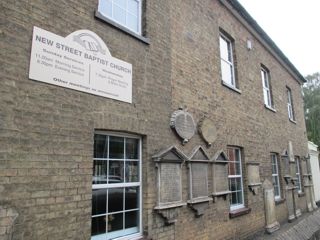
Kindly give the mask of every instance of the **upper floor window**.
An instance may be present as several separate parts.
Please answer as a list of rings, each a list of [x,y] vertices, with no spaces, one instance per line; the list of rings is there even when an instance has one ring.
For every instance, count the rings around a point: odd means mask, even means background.
[[[263,88],[264,103],[266,107],[273,108],[272,96],[271,94],[270,79],[269,75],[270,76],[269,72],[266,68],[262,67],[261,70],[261,76]]]
[[[91,230],[92,240],[105,239],[113,239],[117,238],[126,239],[137,237],[141,237],[141,157],[141,139],[136,136],[111,133],[97,132],[94,136],[94,149],[92,187],[92,219]]]
[[[272,180],[274,188],[274,196],[276,200],[280,199],[281,197],[280,179],[279,176],[279,166],[278,155],[274,153],[271,154],[272,173]]]
[[[242,170],[241,153],[241,149],[238,147],[228,147],[228,156],[229,160],[228,167],[229,175],[228,173],[229,183],[229,188],[231,192],[230,205],[230,210],[234,210],[245,207],[244,206],[244,200],[243,183]]]
[[[227,85],[233,88],[237,88],[236,84],[234,66],[234,60],[233,51],[232,40],[224,35],[225,34],[220,33],[220,37],[219,41],[220,47],[221,70],[222,81]]]
[[[142,9],[141,5],[142,0],[99,0],[98,11],[101,14],[105,17],[126,28],[132,31],[137,34],[141,35],[141,9]]]
[[[289,119],[293,121],[295,120],[294,113],[293,103],[292,98],[292,94],[291,89],[287,87],[287,101],[288,115]]]

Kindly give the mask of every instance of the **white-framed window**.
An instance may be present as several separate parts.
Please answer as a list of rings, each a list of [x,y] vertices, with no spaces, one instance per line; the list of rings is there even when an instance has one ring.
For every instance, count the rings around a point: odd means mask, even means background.
[[[234,63],[233,50],[232,41],[227,37],[224,34],[220,33],[219,41],[220,51],[221,69],[221,73],[222,81],[226,84],[234,88],[237,88],[236,84],[234,68]]]
[[[91,240],[123,239],[137,237],[142,235],[141,204],[141,138],[133,135],[126,135],[104,132],[95,132],[94,137],[94,150],[93,167],[92,190],[92,213]]]
[[[141,35],[141,22],[142,0],[99,0],[98,11],[101,14],[105,17],[121,25],[137,34]]]
[[[270,85],[269,72],[266,68],[262,67],[261,68],[261,80],[262,78],[263,91],[264,103],[267,107],[272,108],[272,102],[271,89]]]
[[[296,182],[296,186],[297,188],[299,193],[302,192],[301,174],[300,164],[300,160],[298,156],[296,156],[295,159],[296,175],[297,180]]]
[[[295,120],[294,115],[293,103],[292,98],[292,94],[291,89],[287,87],[287,101],[288,115],[289,119],[293,121]]]
[[[244,206],[244,200],[243,183],[242,170],[241,153],[241,149],[238,147],[228,147],[227,149],[229,161],[228,164],[228,170],[229,188],[230,192],[231,190],[230,206],[230,210],[234,210],[245,207]]]
[[[276,200],[280,199],[281,197],[280,179],[279,174],[279,166],[278,155],[275,153],[271,153],[271,157],[272,173],[272,180],[274,188],[274,196]]]

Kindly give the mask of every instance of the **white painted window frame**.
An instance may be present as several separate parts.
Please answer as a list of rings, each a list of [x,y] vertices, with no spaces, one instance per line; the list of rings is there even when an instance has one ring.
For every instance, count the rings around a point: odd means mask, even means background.
[[[219,45],[220,57],[220,61],[222,61],[228,64],[231,68],[231,83],[224,81],[223,74],[223,70],[221,62],[220,63],[221,74],[222,82],[232,88],[238,89],[237,88],[235,76],[234,62],[233,45],[231,39],[221,32],[220,31],[219,40]],[[227,59],[222,58],[221,53],[221,47],[220,43],[221,39],[226,42],[229,47],[228,48],[228,55],[229,53],[231,57],[231,61],[230,61]]]
[[[271,164],[273,165],[276,166],[276,171],[275,173],[273,172],[272,173],[272,177],[276,177],[277,181],[277,186],[274,186],[274,188],[277,188],[279,193],[279,195],[274,195],[276,201],[277,200],[281,199],[281,189],[280,184],[279,167],[278,154],[274,153],[271,153]],[[273,167],[272,165],[272,171],[273,171]]]
[[[228,175],[228,180],[231,179],[236,179],[234,178],[240,179],[241,183],[241,187],[242,197],[241,202],[243,203],[237,204],[231,204],[231,194],[230,197],[230,210],[232,211],[243,208],[245,207],[244,202],[244,191],[243,184],[242,167],[242,151],[240,147],[227,146],[228,150],[227,152],[229,152],[229,149],[232,149],[234,152],[235,157],[236,155],[235,153],[237,149],[239,152],[239,161],[230,161],[230,158],[229,161],[231,162],[240,163],[240,174],[238,175],[229,175],[229,172]],[[232,193],[230,186],[229,184],[229,189]],[[228,172],[229,170],[229,165],[228,167]],[[230,185],[230,180],[229,183]]]
[[[124,24],[117,21],[114,17],[113,6],[116,5],[120,8],[122,8],[115,2],[118,0],[110,0],[112,5],[112,10],[111,8],[112,16],[112,17],[108,16],[107,13],[105,13],[98,8],[99,13],[103,15],[105,17],[116,23],[133,32],[139,35],[142,35],[142,1],[144,0],[126,0],[129,1],[133,1],[138,2],[138,14],[137,19],[138,23],[138,31],[136,31],[128,27],[127,24]],[[122,9],[125,11],[126,15],[126,23],[127,23],[127,18],[128,10],[126,9]],[[107,1],[105,0],[99,0],[99,6],[101,1]]]
[[[103,131],[95,131],[94,134],[99,134],[104,135],[108,137],[108,154],[109,156],[109,150],[110,144],[109,140],[110,136],[113,137],[124,137],[124,159],[111,159],[113,161],[121,160],[122,161],[124,160],[124,167],[126,161],[125,156],[126,150],[125,145],[126,143],[125,138],[134,138],[139,140],[139,159],[136,160],[139,161],[139,182],[120,183],[104,184],[92,184],[92,189],[107,189],[123,187],[123,188],[128,187],[139,187],[139,231],[138,233],[131,234],[116,238],[112,237],[112,232],[108,237],[108,233],[102,235],[91,236],[91,240],[104,240],[113,239],[122,240],[126,240],[131,239],[129,240],[141,239],[142,235],[142,177],[142,138],[139,136],[131,134],[127,134],[115,132]],[[108,156],[108,158],[93,158],[93,160],[109,160]],[[134,211],[138,209],[130,209],[130,211]],[[118,212],[114,212],[114,213],[126,212],[124,211],[120,211]],[[135,161],[135,159],[131,159],[128,161]],[[118,230],[124,232],[127,230]],[[109,174],[107,171],[107,179]],[[93,216],[99,216],[98,214]],[[99,215],[104,215],[103,213]],[[105,203],[108,204],[108,202]],[[124,170],[125,172],[125,167]],[[125,202],[125,197],[124,200]]]
[[[261,74],[263,89],[263,93],[264,103],[267,107],[272,108],[273,108],[272,103],[271,90],[270,85],[269,72],[266,68],[262,67],[261,68]],[[267,81],[267,86],[266,84]]]

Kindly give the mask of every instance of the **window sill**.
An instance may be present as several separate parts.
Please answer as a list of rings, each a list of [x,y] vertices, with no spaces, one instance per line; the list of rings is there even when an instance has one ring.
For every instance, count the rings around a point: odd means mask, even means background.
[[[227,83],[222,80],[222,85],[223,85],[228,88],[240,94],[242,93],[241,90],[240,90],[237,88]]]
[[[264,103],[265,108],[275,113],[277,112],[274,108],[270,107],[265,104]]]
[[[306,195],[305,192],[298,192],[298,197],[304,197]]]
[[[289,121],[295,124],[298,123],[294,120],[289,118]]]
[[[231,218],[235,218],[240,216],[245,215],[251,212],[251,209],[249,208],[244,207],[244,208],[239,209],[230,211],[229,213],[229,217]]]
[[[148,38],[146,38],[134,32],[123,26],[122,25],[115,22],[110,19],[109,19],[103,15],[97,10],[95,12],[95,17],[105,22],[106,22],[116,28],[139,40],[146,44],[150,45],[150,39]]]
[[[280,199],[275,199],[275,205],[279,205],[285,202],[285,199],[283,198],[278,198]]]

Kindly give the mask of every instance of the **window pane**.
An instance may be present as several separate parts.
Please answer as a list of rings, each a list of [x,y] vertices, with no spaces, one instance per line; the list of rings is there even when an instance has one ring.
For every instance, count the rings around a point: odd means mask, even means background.
[[[112,4],[111,0],[100,0],[99,3],[99,7],[98,5],[99,12],[109,17],[112,17]]]
[[[123,25],[125,25],[126,21],[126,15],[125,10],[121,8],[116,5],[112,6],[114,7],[113,9],[114,19],[118,22]]]
[[[112,214],[108,215],[108,232],[110,232],[118,230],[122,230],[123,228],[123,213],[119,213],[117,214]]]
[[[230,178],[232,179],[229,179],[229,185],[230,191],[236,191],[237,189],[237,187],[236,182],[234,178]]]
[[[229,54],[228,50],[229,52],[228,42],[222,37],[220,37],[220,57],[225,60],[229,61]]]
[[[138,231],[139,221],[139,211],[133,211],[125,213],[125,228],[128,228],[137,227],[136,232]]]
[[[114,3],[125,10],[127,5],[127,3],[126,5],[127,0],[114,0]]]
[[[234,153],[234,149],[228,149],[228,153],[229,161],[235,161],[236,160],[235,157]]]
[[[126,161],[126,182],[139,182],[139,171],[138,173],[139,166],[139,162],[137,161]]]
[[[120,137],[112,137],[110,136],[109,145],[110,143],[109,152],[109,158],[119,159],[123,159],[124,157],[124,138]]]
[[[126,138],[126,159],[139,159],[139,139],[130,138]]]
[[[237,204],[237,196],[236,192],[232,192],[231,195],[231,205],[233,205]]]
[[[229,162],[229,175],[236,175],[236,163],[234,162]]]
[[[243,200],[242,191],[238,191],[237,194],[237,203],[239,204],[243,204]]]
[[[91,232],[92,236],[101,234],[106,233],[106,216],[102,216],[98,217],[93,217],[92,219]]]
[[[137,187],[127,187],[125,190],[125,210],[134,209],[138,208],[139,206],[139,188]]]
[[[107,184],[107,161],[105,160],[94,160],[93,163],[93,176],[92,180],[93,184]]]
[[[139,6],[138,1],[134,0],[128,0],[128,5],[127,10],[132,14],[135,16],[138,16],[138,10],[139,12],[138,8]]]
[[[240,162],[241,158],[241,154],[239,149],[235,149],[235,154],[236,160],[234,161]]]
[[[232,70],[232,66],[224,61],[222,59],[221,61],[221,65],[222,79],[223,81],[230,85],[233,85],[233,79]]]
[[[103,135],[96,134],[94,137],[94,158],[107,158],[108,144],[107,136]]]
[[[107,190],[105,189],[93,189],[92,192],[93,192],[92,201],[92,215],[106,214],[106,202]]]
[[[109,184],[116,183],[120,183],[124,182],[124,161],[111,161],[110,159],[109,164],[109,175],[108,182]]]
[[[126,24],[128,28],[136,32],[138,32],[138,17],[133,15],[129,13],[127,15],[127,24]]]
[[[112,188],[108,190],[108,213],[120,211],[123,211],[123,192],[124,188]]]

